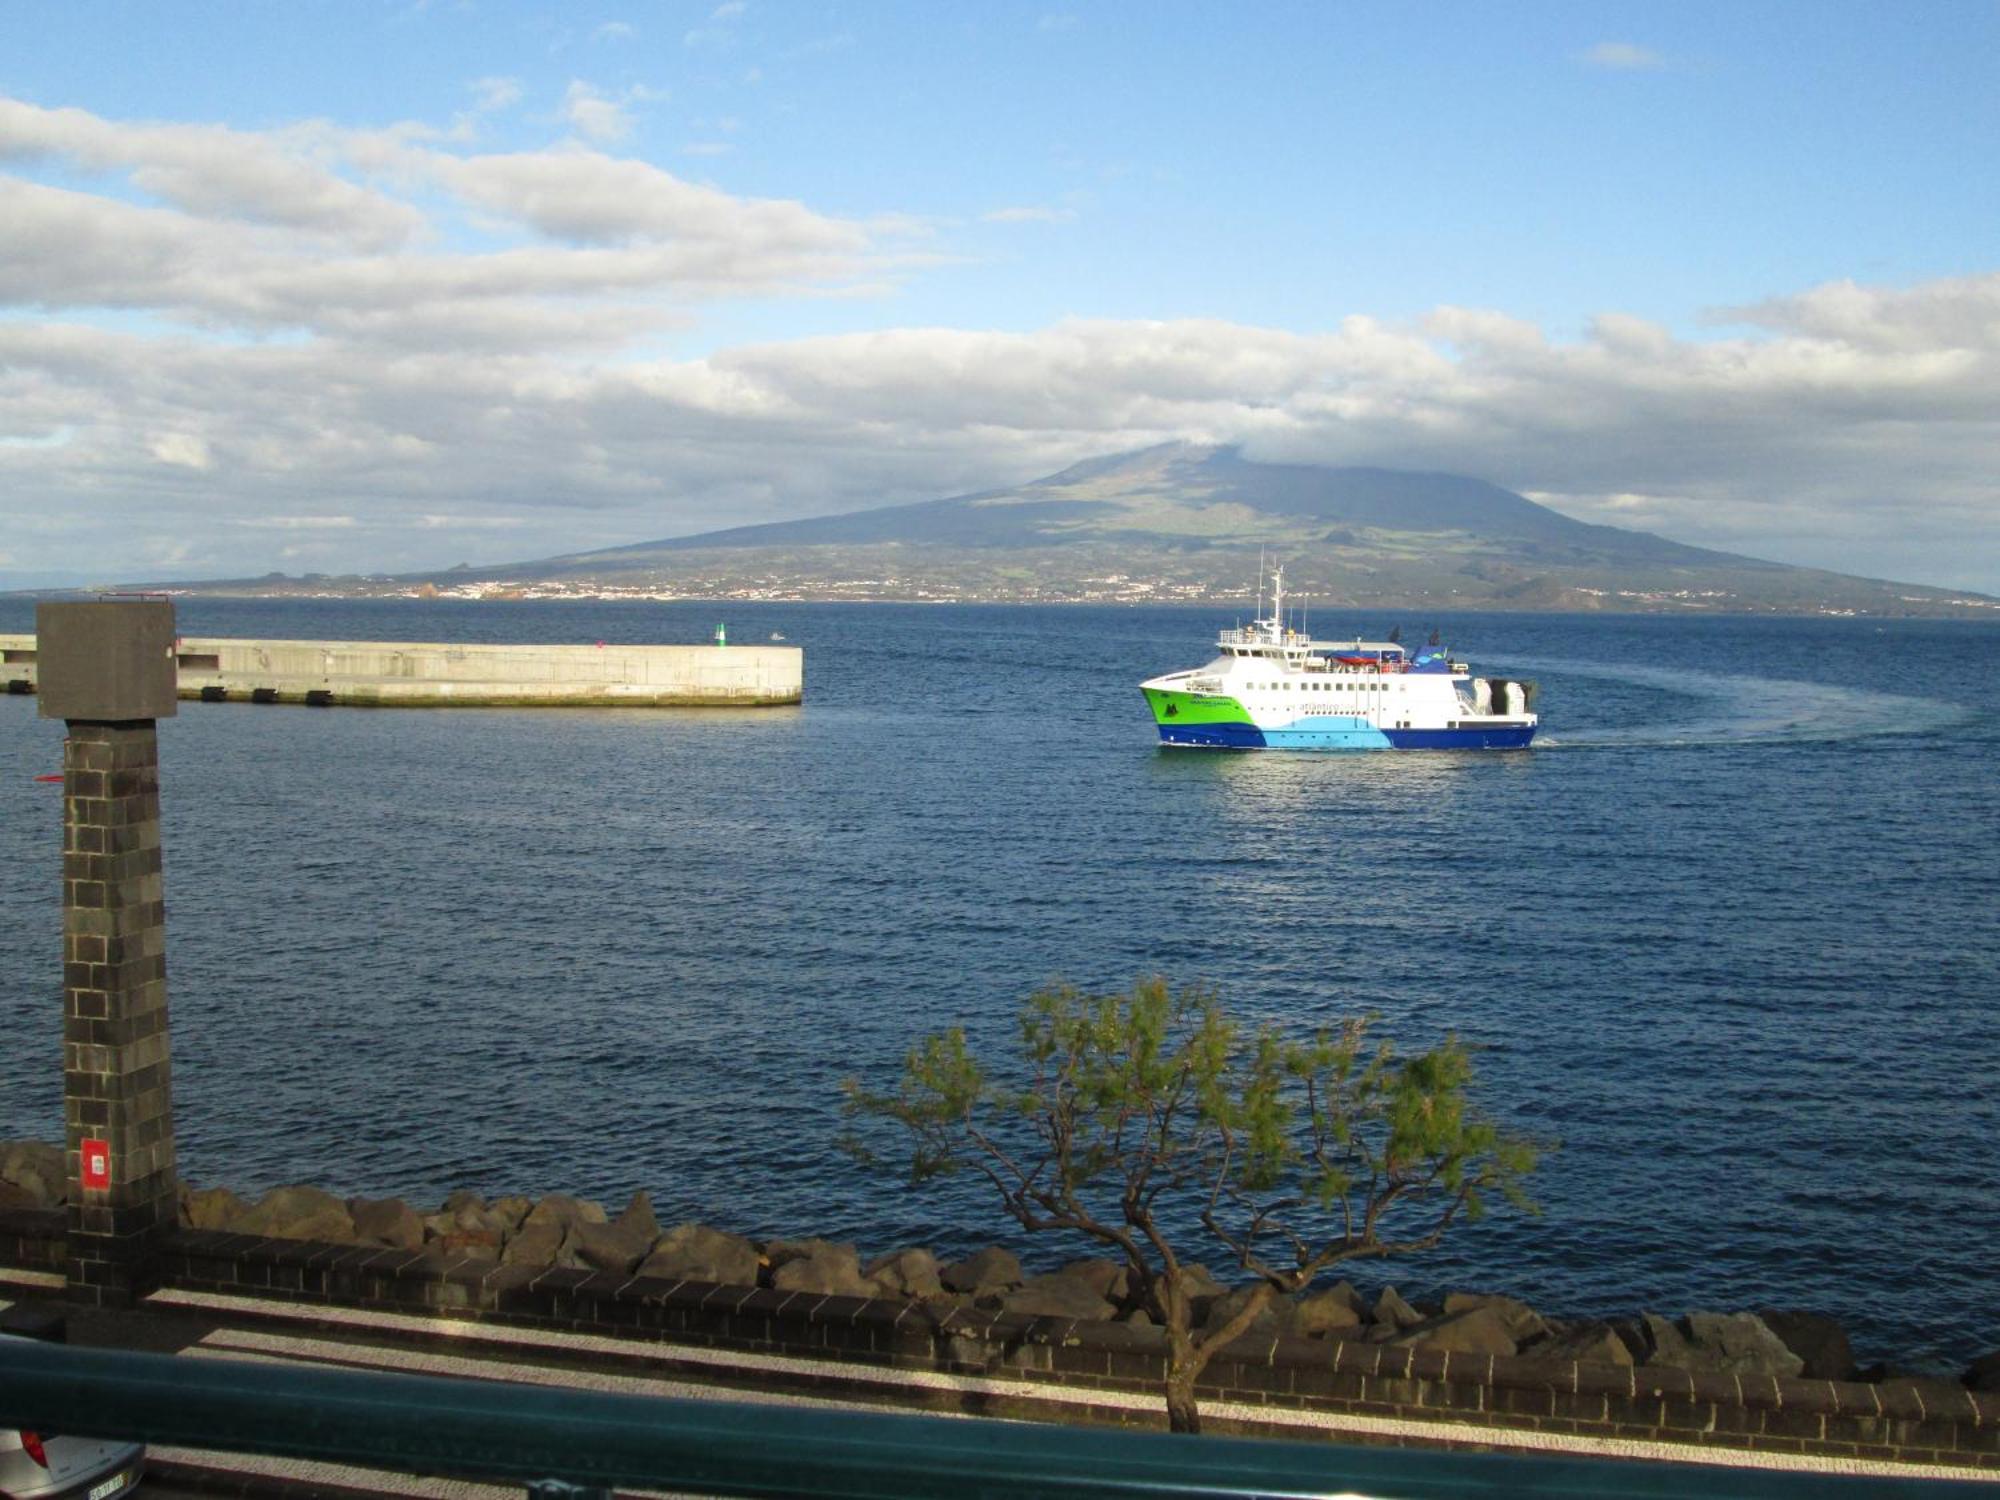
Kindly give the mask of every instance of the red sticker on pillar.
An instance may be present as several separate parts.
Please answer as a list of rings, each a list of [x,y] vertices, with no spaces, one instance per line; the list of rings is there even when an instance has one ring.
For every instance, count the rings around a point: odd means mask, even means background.
[[[110,1157],[108,1142],[102,1139],[86,1138],[81,1141],[81,1186],[86,1189],[108,1189],[110,1185]]]

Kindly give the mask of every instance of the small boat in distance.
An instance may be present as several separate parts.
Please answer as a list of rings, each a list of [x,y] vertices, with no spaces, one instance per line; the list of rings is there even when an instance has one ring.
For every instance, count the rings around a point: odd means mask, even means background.
[[[1412,657],[1398,640],[1318,642],[1284,624],[1282,568],[1274,570],[1271,614],[1248,626],[1222,630],[1216,658],[1203,667],[1157,676],[1142,684],[1164,745],[1219,748],[1376,749],[1516,749],[1529,747],[1539,720],[1531,710],[1535,684],[1507,679],[1472,678],[1467,664],[1453,661],[1435,638]]]

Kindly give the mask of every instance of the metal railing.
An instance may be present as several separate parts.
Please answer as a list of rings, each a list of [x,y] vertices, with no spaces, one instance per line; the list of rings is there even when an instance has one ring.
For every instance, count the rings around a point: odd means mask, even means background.
[[[1393,1500],[1480,1496],[1634,1496],[1673,1500],[1886,1496],[1996,1496],[1994,1486],[1974,1483],[1588,1459],[1537,1457],[1158,1433],[876,1412],[607,1394],[479,1381],[183,1358],[6,1340],[0,1355],[0,1424],[201,1449],[325,1461],[405,1473],[515,1482],[543,1495],[621,1487],[723,1496],[1103,1500],[1131,1497],[1367,1496]]]

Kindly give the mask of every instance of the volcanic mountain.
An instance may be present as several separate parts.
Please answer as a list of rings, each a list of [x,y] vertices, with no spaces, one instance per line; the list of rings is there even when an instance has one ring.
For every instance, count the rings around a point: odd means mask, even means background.
[[[1325,604],[1491,608],[1860,610],[1885,613],[1956,613],[1958,594],[1790,566],[1681,544],[1649,533],[1580,522],[1483,480],[1448,474],[1255,462],[1234,447],[1174,443],[1089,461],[1017,487],[838,515],[740,527],[484,570],[478,576],[523,585],[540,581],[656,588],[675,593],[765,592],[768,596],[1028,600],[1235,598],[1253,591],[1263,558],[1285,562],[1290,586]]]

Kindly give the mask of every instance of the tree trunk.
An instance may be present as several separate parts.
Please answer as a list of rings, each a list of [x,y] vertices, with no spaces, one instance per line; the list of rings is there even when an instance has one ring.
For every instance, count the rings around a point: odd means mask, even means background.
[[[1201,1430],[1200,1414],[1194,1391],[1195,1375],[1191,1372],[1186,1374],[1170,1371],[1166,1386],[1166,1401],[1170,1431],[1176,1433],[1199,1434]]]

